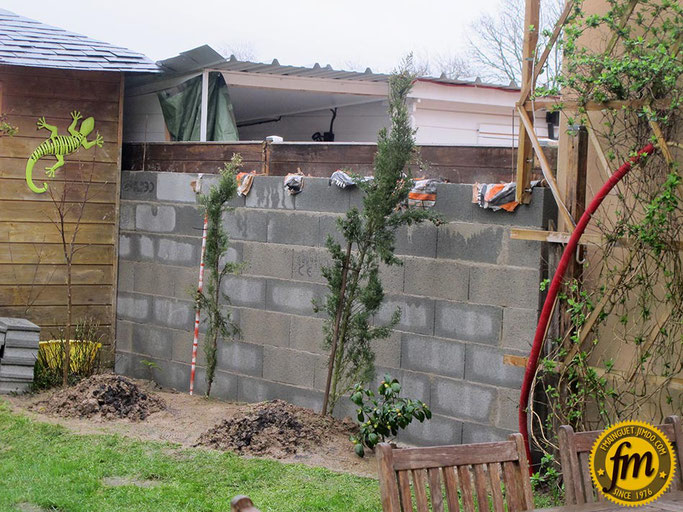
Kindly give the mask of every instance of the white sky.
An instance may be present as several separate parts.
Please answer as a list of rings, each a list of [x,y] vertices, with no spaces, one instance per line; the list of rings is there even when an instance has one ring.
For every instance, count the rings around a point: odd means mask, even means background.
[[[371,67],[375,71],[389,71],[397,65],[402,57],[412,50],[418,59],[435,59],[461,51],[465,45],[464,32],[470,22],[486,11],[493,12],[499,0],[428,0],[416,1],[394,0],[253,0],[249,1],[189,0],[120,0],[109,2],[94,0],[2,0],[1,7],[27,17],[143,53],[153,60],[163,59],[203,44],[209,44],[217,50],[233,47],[243,48],[254,54],[257,60],[268,62],[275,58],[282,64],[302,65],[331,64],[334,69]]]

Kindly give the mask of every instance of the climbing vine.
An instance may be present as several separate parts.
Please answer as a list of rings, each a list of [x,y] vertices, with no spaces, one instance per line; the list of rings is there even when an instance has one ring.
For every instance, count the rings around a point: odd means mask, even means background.
[[[683,219],[681,215],[682,179],[680,172],[681,144],[680,110],[683,67],[680,46],[683,35],[683,8],[674,0],[609,0],[607,12],[588,12],[581,1],[576,1],[563,33],[565,71],[560,78],[563,101],[555,107],[563,112],[571,129],[583,125],[593,132],[603,151],[606,166],[598,165],[602,183],[618,166],[650,142],[658,149],[630,171],[597,213],[592,225],[599,231],[601,244],[587,247],[581,275],[566,283],[557,310],[564,318],[546,340],[545,355],[537,371],[531,413],[536,444],[547,452],[557,447],[553,435],[559,424],[569,424],[578,430],[597,429],[627,418],[660,422],[666,415],[683,411],[683,275],[681,265]]]

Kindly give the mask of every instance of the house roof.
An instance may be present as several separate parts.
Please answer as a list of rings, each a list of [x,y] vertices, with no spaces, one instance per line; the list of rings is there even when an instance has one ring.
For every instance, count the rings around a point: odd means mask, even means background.
[[[195,72],[206,68],[225,71],[289,76],[362,81],[369,82],[387,82],[391,75],[382,73],[375,73],[368,67],[364,72],[336,70],[329,65],[323,66],[317,63],[311,67],[283,65],[276,59],[269,63],[263,63],[239,60],[233,55],[226,59],[209,46],[205,45],[182,53],[177,56],[157,62],[164,71],[175,73],[184,73]],[[472,81],[450,79],[443,75],[439,77],[421,77],[417,80],[447,85],[487,87],[515,91],[520,91],[519,87],[514,82],[507,85],[484,83],[479,79]]]
[[[84,70],[139,72],[159,72],[158,66],[143,54],[102,42],[21,16],[0,8],[0,64],[21,66]]]

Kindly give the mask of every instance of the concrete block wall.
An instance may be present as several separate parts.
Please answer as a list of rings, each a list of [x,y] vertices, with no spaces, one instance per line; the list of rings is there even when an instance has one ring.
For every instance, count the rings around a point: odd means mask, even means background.
[[[416,444],[464,443],[500,439],[516,429],[516,406],[524,368],[504,364],[505,354],[527,356],[534,330],[540,303],[539,283],[544,276],[543,244],[510,239],[511,226],[542,228],[555,214],[552,198],[546,189],[535,189],[531,205],[520,206],[514,214],[484,210],[471,203],[471,185],[445,184],[438,187],[436,209],[449,221],[442,226],[425,225],[403,228],[397,236],[397,251],[404,265],[381,269],[387,300],[379,316],[384,321],[400,306],[401,320],[392,337],[375,345],[378,378],[388,371],[403,383],[405,395],[428,402],[435,416],[429,423],[411,425],[399,439]],[[219,398],[252,402],[278,398],[319,410],[326,373],[326,353],[322,346],[322,316],[313,312],[310,300],[323,297],[326,289],[319,269],[329,260],[324,245],[327,235],[336,236],[335,219],[353,205],[361,205],[361,192],[330,187],[326,178],[306,178],[303,193],[290,197],[283,189],[283,177],[257,177],[248,198],[237,198],[223,220],[232,240],[228,259],[246,264],[242,274],[225,279],[224,290],[230,297],[232,313],[241,330],[238,340],[220,343],[216,379],[212,393]],[[194,314],[190,297],[197,284],[202,221],[191,186],[198,175],[178,173],[123,171],[122,188],[116,364],[117,372],[152,379],[181,391],[188,391]],[[201,345],[196,387],[204,392],[204,361]],[[353,414],[352,403],[343,399],[338,408],[338,414]],[[215,178],[204,178],[203,189]]]

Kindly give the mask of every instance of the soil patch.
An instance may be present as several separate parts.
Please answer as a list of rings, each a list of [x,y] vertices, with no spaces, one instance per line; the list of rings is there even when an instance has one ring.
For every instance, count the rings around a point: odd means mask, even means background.
[[[340,435],[347,438],[354,430],[353,423],[329,417],[323,417],[308,409],[295,406],[281,400],[274,400],[254,405],[252,410],[244,412],[221,422],[200,436],[197,445],[225,451],[231,451],[248,455],[265,455],[276,458],[285,458],[291,455],[308,451],[323,443],[323,440]]]
[[[133,421],[143,421],[152,413],[163,410],[166,406],[163,400],[143,390],[133,381],[123,376],[111,374],[99,374],[84,380],[72,387],[57,391],[48,398],[33,405],[31,409],[37,411],[64,417],[81,418],[89,418],[98,417],[106,420],[119,419],[127,419]]]
[[[143,480],[127,477],[106,477],[102,479],[102,483],[106,486],[110,487],[114,487],[133,486],[143,488],[150,488],[159,486],[161,482],[154,480]]]

